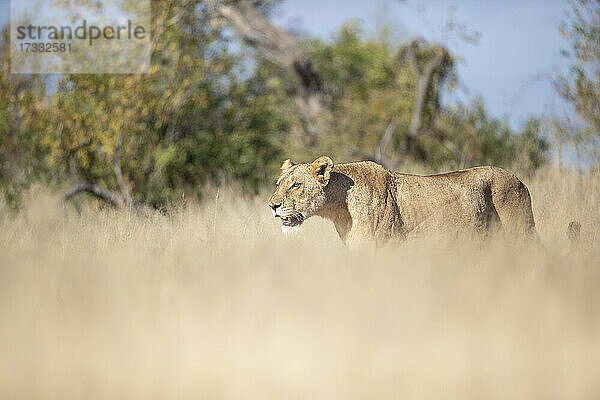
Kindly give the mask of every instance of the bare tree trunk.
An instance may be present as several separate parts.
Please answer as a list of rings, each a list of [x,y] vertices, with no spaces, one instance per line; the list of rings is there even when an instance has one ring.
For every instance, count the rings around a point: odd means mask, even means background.
[[[419,40],[415,39],[409,44],[407,56],[415,74],[416,82],[416,90],[413,110],[411,115],[411,119],[409,129],[409,135],[415,137],[417,136],[422,126],[422,117],[427,91],[430,86],[434,71],[442,64],[446,56],[447,52],[445,48],[441,46],[435,47],[435,56],[429,60],[423,68],[420,67],[417,61],[415,52],[419,44]]]
[[[73,197],[79,193],[86,192],[106,202],[115,208],[120,208],[122,204],[121,198],[115,193],[107,189],[103,188],[98,184],[87,182],[78,184],[64,194],[64,201],[69,201]]]
[[[390,161],[387,155],[387,148],[393,137],[394,133],[398,126],[400,122],[399,118],[396,117],[391,120],[386,129],[381,139],[378,147],[375,154],[375,160],[379,163],[389,168]]]
[[[97,184],[92,182],[88,182],[76,183],[75,186],[66,192],[63,198],[65,202],[70,200],[75,196],[81,193],[88,193],[116,208],[120,208],[125,206],[131,211],[135,211],[135,205],[132,199],[124,179],[121,166],[121,152],[124,134],[121,134],[118,139],[114,150],[113,161],[113,167],[120,193],[116,193]],[[71,171],[75,174],[74,158],[71,156]]]
[[[163,8],[161,13],[155,19],[154,31],[152,33],[152,39],[150,45],[150,55],[152,56],[158,48],[158,44],[162,36],[168,28],[176,24],[184,17],[187,12],[192,12],[187,8],[194,5],[191,1],[182,1],[179,8],[176,13],[169,18],[170,7]]]
[[[426,155],[424,151],[417,146],[416,141],[422,128],[423,120],[423,113],[428,91],[431,85],[435,70],[441,66],[447,56],[447,51],[444,47],[439,45],[435,47],[435,55],[422,66],[420,66],[417,59],[416,52],[422,40],[417,38],[412,40],[408,47],[406,55],[409,62],[414,72],[416,82],[414,103],[408,133],[406,137],[405,147],[404,152],[415,155],[422,160],[426,159]]]
[[[295,90],[290,94],[293,101],[304,131],[312,144],[316,143],[319,136],[328,130],[331,119],[331,111],[327,104],[327,100],[324,94],[322,81],[320,76],[314,68],[308,55],[304,52],[298,39],[285,30],[278,27],[270,22],[257,8],[252,0],[234,0],[228,5],[218,1],[214,3],[217,12],[229,20],[235,27],[247,43],[253,47],[266,59],[290,73],[296,80]]]

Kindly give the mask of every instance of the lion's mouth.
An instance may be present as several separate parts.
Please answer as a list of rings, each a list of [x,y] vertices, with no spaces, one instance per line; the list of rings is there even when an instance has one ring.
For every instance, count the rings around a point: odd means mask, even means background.
[[[305,215],[301,212],[294,209],[288,206],[278,207],[275,208],[271,207],[271,210],[275,218],[281,218],[283,226],[288,227],[295,227],[303,223],[305,219]]]
[[[299,225],[303,222],[303,218],[293,217],[281,217],[282,219],[282,225],[290,227],[298,226]]]
[[[282,223],[284,226],[293,227],[300,225],[304,221],[305,217],[304,216],[301,212],[293,210],[288,210],[287,214],[278,216],[282,219]]]

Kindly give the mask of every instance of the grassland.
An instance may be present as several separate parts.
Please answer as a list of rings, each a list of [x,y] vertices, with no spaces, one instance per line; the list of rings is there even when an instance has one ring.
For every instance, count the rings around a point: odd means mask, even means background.
[[[532,196],[542,247],[510,247],[498,241],[484,247],[454,242],[409,243],[395,248],[348,250],[341,244],[331,223],[316,218],[308,220],[294,239],[283,237],[266,206],[268,193],[255,197],[238,196],[233,189],[223,189],[203,202],[183,204],[165,213],[151,212],[131,213],[85,207],[80,215],[61,204],[58,197],[38,188],[31,192],[21,213],[0,216],[0,399],[399,399],[598,399],[600,393],[600,174],[581,175],[547,168],[526,181]],[[567,224],[576,218],[582,225],[580,244],[572,249],[566,237]]]

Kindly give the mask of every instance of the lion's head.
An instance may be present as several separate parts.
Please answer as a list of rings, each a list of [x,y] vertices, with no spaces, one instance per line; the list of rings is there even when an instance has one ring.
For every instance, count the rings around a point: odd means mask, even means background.
[[[295,164],[289,159],[284,162],[281,168],[282,172],[276,184],[276,189],[268,204],[274,216],[281,218],[285,227],[296,227],[309,217],[316,214],[325,203],[326,199],[324,190],[329,182],[333,163],[329,157],[321,156],[311,164]]]

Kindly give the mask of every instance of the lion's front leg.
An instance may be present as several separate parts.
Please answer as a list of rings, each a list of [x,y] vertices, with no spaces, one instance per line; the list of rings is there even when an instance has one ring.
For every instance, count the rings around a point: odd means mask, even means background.
[[[376,249],[377,245],[377,241],[364,237],[357,235],[353,235],[349,233],[344,241],[345,244],[349,249],[354,250]]]

